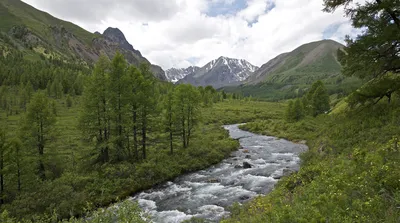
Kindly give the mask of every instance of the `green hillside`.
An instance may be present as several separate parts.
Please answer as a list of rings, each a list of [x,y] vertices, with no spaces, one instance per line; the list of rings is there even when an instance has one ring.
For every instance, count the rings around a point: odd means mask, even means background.
[[[278,100],[300,96],[310,87],[312,83],[318,80],[323,81],[331,94],[347,94],[360,86],[361,82],[359,79],[346,77],[341,74],[341,66],[337,58],[337,52],[345,46],[332,40],[323,40],[302,45],[291,52],[282,54],[271,60],[264,65],[247,79],[244,84],[238,87],[227,87],[223,89],[224,91],[269,100]]]
[[[96,36],[96,35],[87,31],[80,27],[70,22],[64,21],[56,18],[45,12],[39,10],[19,0],[0,0],[0,14],[2,19],[0,21],[0,31],[7,32],[15,26],[18,25],[24,25],[38,35],[43,39],[48,40],[52,40],[51,29],[52,26],[61,26],[73,34],[78,38],[85,41],[89,45]]]
[[[132,45],[126,40],[124,34],[116,28],[109,28],[109,33],[99,34],[94,34],[70,22],[64,21],[54,17],[47,13],[39,10],[19,0],[0,0],[0,44],[6,53],[10,49],[14,49],[23,52],[25,59],[32,60],[38,60],[42,57],[59,59],[65,62],[83,64],[89,66],[93,65],[102,53],[111,58],[115,55],[117,51],[121,52],[130,64],[138,65],[142,63],[150,63],[147,59],[143,57],[139,51],[134,49]],[[151,68],[152,72],[158,79],[165,80],[165,74],[161,67],[152,64]]]

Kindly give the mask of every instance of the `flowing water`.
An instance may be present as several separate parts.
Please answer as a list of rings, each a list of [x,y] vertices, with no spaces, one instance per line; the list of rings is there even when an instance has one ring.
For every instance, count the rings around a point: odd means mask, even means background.
[[[167,182],[164,185],[142,192],[131,199],[138,201],[140,207],[151,216],[154,222],[167,223],[181,222],[193,217],[206,219],[213,222],[217,222],[222,218],[230,215],[226,208],[236,202],[242,203],[248,201],[258,195],[270,193],[279,178],[291,171],[295,171],[299,169],[299,154],[307,149],[305,145],[293,143],[285,140],[272,137],[259,135],[240,130],[237,125],[223,126],[228,130],[232,138],[238,139],[242,148],[237,151],[232,153],[230,158],[224,160],[219,164],[200,171],[179,177],[172,182]],[[245,162],[250,164],[251,168],[243,168]]]

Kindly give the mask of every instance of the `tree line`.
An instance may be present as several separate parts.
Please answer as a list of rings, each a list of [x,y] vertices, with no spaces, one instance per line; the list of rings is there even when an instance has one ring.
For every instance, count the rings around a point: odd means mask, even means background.
[[[329,95],[325,86],[322,81],[316,81],[311,87],[302,98],[298,98],[294,100],[290,100],[286,112],[286,120],[290,122],[294,122],[298,121],[302,119],[307,115],[315,117],[321,114],[327,113],[330,109],[330,102]]]

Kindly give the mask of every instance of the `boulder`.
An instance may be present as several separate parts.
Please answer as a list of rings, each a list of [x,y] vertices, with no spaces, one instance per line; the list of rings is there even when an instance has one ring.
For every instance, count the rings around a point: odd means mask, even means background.
[[[235,165],[234,168],[236,169],[240,169],[244,167],[240,165],[239,165]]]
[[[246,200],[250,199],[250,197],[246,195],[244,195],[238,198],[243,201]]]
[[[252,165],[251,164],[247,162],[243,162],[243,168],[246,169],[252,168]]]
[[[251,155],[246,155],[245,157],[246,159],[250,159],[251,157]]]

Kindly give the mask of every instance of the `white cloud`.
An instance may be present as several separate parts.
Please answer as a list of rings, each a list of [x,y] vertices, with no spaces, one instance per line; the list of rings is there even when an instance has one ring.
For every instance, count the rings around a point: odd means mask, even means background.
[[[333,34],[332,39],[343,42],[344,34],[357,34],[343,15],[343,10],[338,10],[332,14],[322,12],[323,0],[247,0],[246,7],[233,14],[220,15],[213,17],[207,15],[209,10],[213,10],[213,5],[220,4],[234,8],[238,0],[95,0],[87,0],[83,1],[73,0],[23,0],[26,2],[57,16],[74,22],[93,32],[105,30],[108,26],[120,28],[124,33],[131,44],[153,63],[161,65],[165,69],[172,67],[186,67],[190,65],[197,65],[201,66],[213,59],[223,56],[246,59],[255,65],[259,66],[281,53],[289,51],[302,44],[322,39],[324,30],[335,24],[341,24]],[[269,10],[273,4],[275,7]]]

